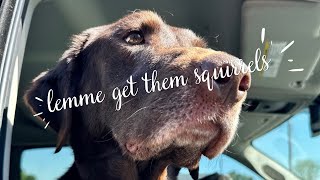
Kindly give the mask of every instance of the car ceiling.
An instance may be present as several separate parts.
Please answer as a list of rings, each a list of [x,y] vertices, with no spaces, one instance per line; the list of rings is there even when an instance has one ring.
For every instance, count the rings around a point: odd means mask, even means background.
[[[33,78],[42,72],[53,67],[63,52],[68,46],[70,35],[78,33],[90,27],[111,23],[126,14],[137,9],[145,10],[146,9],[155,11],[163,17],[167,23],[171,25],[190,28],[209,42],[209,46],[214,49],[225,51],[238,57],[242,58],[248,54],[247,49],[256,49],[260,36],[260,30],[248,31],[251,26],[257,23],[261,29],[261,21],[267,23],[272,19],[271,25],[277,21],[276,17],[265,18],[259,9],[259,3],[264,1],[249,1],[244,3],[239,0],[206,0],[202,1],[180,0],[164,0],[160,1],[154,0],[143,1],[131,0],[122,1],[110,0],[80,0],[76,2],[69,0],[59,0],[55,1],[43,1],[37,6],[33,15],[27,42],[20,79],[16,116],[12,142],[14,146],[49,146],[55,144],[55,134],[51,129],[44,130],[44,124],[33,117],[31,113],[24,105],[22,96]],[[242,112],[238,136],[236,145],[229,148],[234,152],[241,151],[255,138],[278,125],[309,104],[320,92],[319,73],[307,73],[311,75],[306,79],[304,75],[296,75],[292,81],[287,73],[285,77],[271,80],[266,78],[257,78],[257,75],[253,75],[253,88],[249,91],[248,102],[255,104],[254,109],[246,108],[249,112]],[[295,82],[302,80],[305,84],[303,88],[296,89],[289,86],[287,82]],[[315,59],[307,60],[302,63],[314,63],[312,72],[320,72],[320,66]],[[277,36],[284,27],[273,26],[277,30],[270,30],[270,34]],[[282,85],[285,81],[286,86],[264,86],[276,81]],[[272,107],[279,106],[276,110],[263,109],[268,105]],[[252,20],[255,15],[262,18],[260,22]],[[307,3],[302,1],[292,1],[293,4],[300,3]],[[303,47],[294,51],[303,51]],[[290,1],[283,1],[290,4]]]

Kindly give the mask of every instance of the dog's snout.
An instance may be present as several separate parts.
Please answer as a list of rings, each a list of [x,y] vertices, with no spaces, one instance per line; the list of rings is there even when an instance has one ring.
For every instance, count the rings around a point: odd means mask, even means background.
[[[218,56],[213,56],[207,57],[199,62],[199,67],[200,73],[202,73],[205,78],[209,76],[212,81],[212,87],[211,92],[203,92],[208,95],[211,94],[211,95],[215,94],[215,95],[219,94],[223,99],[227,99],[230,101],[237,101],[243,99],[246,93],[245,92],[249,90],[251,83],[251,76],[247,66],[238,59],[230,55],[226,54],[223,54],[217,57]]]

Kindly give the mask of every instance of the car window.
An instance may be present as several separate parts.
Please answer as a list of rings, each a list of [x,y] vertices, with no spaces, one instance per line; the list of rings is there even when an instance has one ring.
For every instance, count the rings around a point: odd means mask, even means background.
[[[310,115],[309,110],[305,109],[299,113],[291,118],[287,121],[271,131],[264,135],[253,141],[253,146],[257,148],[260,151],[279,163],[286,168],[302,178],[310,180],[317,179],[320,177],[320,158],[319,154],[320,144],[320,136],[312,137],[311,133],[310,122]]]
[[[55,148],[41,148],[31,149],[23,151],[21,159],[21,166],[20,164],[21,172],[21,180],[55,180],[64,174],[72,164],[74,160],[73,153],[70,147],[65,147],[58,153],[54,154]]]
[[[206,177],[211,175],[213,180],[213,177],[217,177],[217,174],[219,174],[221,180],[223,176],[225,179],[242,180],[262,180],[262,178],[253,171],[244,165],[230,157],[224,154],[223,154],[211,160],[203,156],[202,157],[200,161],[199,176],[201,178]],[[182,168],[179,174],[178,179],[179,180],[192,180],[187,169],[186,168]]]

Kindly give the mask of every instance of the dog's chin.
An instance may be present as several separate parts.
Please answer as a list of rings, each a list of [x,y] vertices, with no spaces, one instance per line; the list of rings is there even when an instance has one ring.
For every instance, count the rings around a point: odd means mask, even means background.
[[[164,126],[156,133],[153,136],[143,140],[135,139],[130,139],[122,146],[125,153],[135,160],[141,160],[143,161],[153,159],[162,159],[167,160],[179,166],[187,167],[192,169],[196,167],[201,156],[204,155],[209,158],[213,158],[223,152],[231,140],[235,132],[238,121],[238,119],[219,119],[219,121],[215,121],[209,117],[177,121],[173,123],[172,121]],[[228,123],[220,123],[223,121]]]

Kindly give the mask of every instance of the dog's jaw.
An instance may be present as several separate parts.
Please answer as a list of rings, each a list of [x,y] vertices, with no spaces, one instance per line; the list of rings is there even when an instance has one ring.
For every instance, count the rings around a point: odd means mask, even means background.
[[[124,153],[135,160],[148,160],[152,158],[163,158],[173,154],[175,155],[170,157],[172,162],[181,166],[192,168],[197,164],[202,154],[210,158],[212,158],[223,152],[232,140],[237,128],[240,111],[242,103],[245,98],[240,101],[233,104],[223,104],[203,102],[195,97],[193,101],[187,97],[194,95],[195,91],[189,89],[188,91],[174,93],[173,96],[178,97],[186,97],[186,99],[182,98],[181,102],[182,104],[176,103],[178,106],[170,106],[165,110],[161,107],[161,111],[157,108],[153,109],[153,114],[159,114],[158,120],[166,119],[166,123],[152,134],[153,135],[143,139],[136,138],[139,136],[128,137],[127,141],[120,145]],[[189,154],[187,157],[185,153]]]

